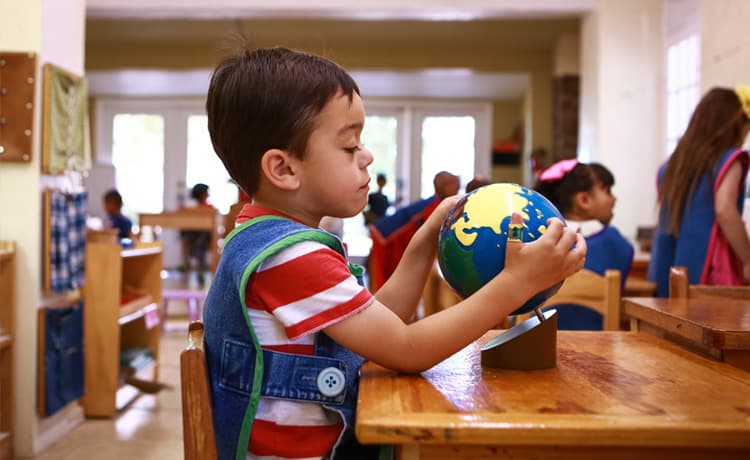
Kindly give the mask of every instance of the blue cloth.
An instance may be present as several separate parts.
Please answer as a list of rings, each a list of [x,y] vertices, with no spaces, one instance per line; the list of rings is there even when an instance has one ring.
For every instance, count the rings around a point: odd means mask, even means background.
[[[392,215],[383,217],[375,222],[374,225],[384,239],[389,239],[387,238],[399,230],[406,226],[416,224],[411,221],[436,201],[437,197],[433,196],[428,198],[419,200],[398,210]],[[416,223],[417,227],[423,223],[423,219]]]
[[[67,193],[57,190],[49,190],[50,206],[49,226],[50,236],[50,291],[55,292],[63,292],[81,287],[84,283],[85,246],[86,240],[86,224],[87,192]]]
[[[129,238],[132,228],[132,224],[131,220],[127,217],[121,214],[107,214],[108,228],[114,228],[118,229],[118,238]]]
[[[603,276],[607,269],[616,269],[620,271],[622,289],[632,264],[634,253],[633,247],[627,239],[623,237],[615,227],[605,226],[602,230],[585,238],[587,243],[587,253],[584,268]],[[569,304],[561,304],[553,307],[558,311],[558,330],[603,330],[603,319],[602,315],[588,308],[582,306]]]
[[[315,402],[341,415],[345,428],[334,449],[352,439],[359,378],[358,373],[364,359],[335,343],[323,333],[317,333],[313,356],[307,356],[261,350],[245,306],[245,293],[248,279],[262,261],[281,250],[299,242],[312,240],[325,244],[346,256],[341,242],[333,235],[289,220],[273,216],[263,216],[249,221],[234,230],[226,240],[217,271],[206,298],[204,312],[206,354],[218,455],[219,459],[244,459],[247,452],[251,429],[260,396]],[[322,370],[331,367],[338,369],[344,374],[346,386],[344,393],[327,397],[317,388],[317,379]],[[361,271],[353,268],[352,273],[359,277]]]
[[[43,377],[45,384],[45,415],[52,415],[67,404],[82,397],[84,384],[83,343],[83,306],[80,302],[73,307],[49,309],[44,310],[44,348]]]
[[[716,185],[718,175],[725,165],[742,153],[747,157],[747,152],[739,152],[735,149],[730,149],[723,154],[712,173],[712,180],[705,174],[701,177],[692,199],[685,203],[680,224],[678,236],[668,234],[667,216],[669,208],[663,204],[659,218],[659,223],[655,232],[647,278],[657,284],[656,297],[665,297],[669,296],[669,271],[671,266],[684,266],[688,269],[689,284],[699,284],[704,274],[708,249],[712,231],[716,224],[715,191],[710,188],[712,182]],[[737,209],[742,214],[744,199],[743,192],[738,195]],[[667,163],[659,167],[658,182],[661,186],[662,177]]]

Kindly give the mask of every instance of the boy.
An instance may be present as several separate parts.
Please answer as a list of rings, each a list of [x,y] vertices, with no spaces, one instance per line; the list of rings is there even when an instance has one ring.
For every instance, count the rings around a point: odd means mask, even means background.
[[[227,238],[217,272],[208,294],[204,312],[206,351],[219,458],[366,458],[352,438],[359,368],[365,358],[399,371],[416,372],[427,369],[469,344],[536,293],[582,268],[586,243],[558,221],[551,221],[546,234],[532,244],[512,244],[506,255],[506,269],[477,293],[448,310],[410,324],[435,255],[439,225],[458,197],[445,199],[416,233],[393,275],[374,296],[356,282],[362,268],[348,265],[344,248],[337,238],[317,228],[323,216],[346,218],[360,213],[367,203],[370,179],[367,169],[374,157],[359,141],[364,123],[364,109],[355,81],[335,63],[319,57],[282,48],[245,51],[223,60],[213,72],[207,99],[208,124],[213,146],[233,179],[253,200],[239,214],[237,227]]]
[[[105,224],[106,228],[113,228],[118,230],[118,239],[127,238],[131,238],[132,226],[131,220],[126,216],[122,214],[123,201],[119,192],[115,189],[110,189],[103,197],[103,201],[104,207],[107,217]]]

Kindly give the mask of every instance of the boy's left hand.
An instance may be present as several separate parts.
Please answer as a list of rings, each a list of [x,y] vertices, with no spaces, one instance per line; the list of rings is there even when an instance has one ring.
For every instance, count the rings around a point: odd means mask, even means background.
[[[437,238],[443,221],[450,210],[464,195],[463,194],[459,194],[444,198],[441,202],[429,216],[423,225],[426,229],[429,235],[433,235],[436,240]]]

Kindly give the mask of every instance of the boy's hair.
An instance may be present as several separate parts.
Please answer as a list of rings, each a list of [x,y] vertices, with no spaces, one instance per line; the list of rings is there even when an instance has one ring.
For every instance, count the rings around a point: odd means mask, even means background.
[[[713,171],[721,157],[728,149],[741,147],[744,134],[750,122],[737,95],[733,90],[725,88],[713,88],[703,96],[694,111],[684,134],[680,139],[666,166],[658,192],[658,200],[660,205],[668,204],[667,229],[670,234],[677,235],[685,203],[692,199],[702,175],[707,174],[709,179],[707,191],[713,191]]]
[[[118,208],[122,208],[123,202],[121,194],[115,189],[110,189],[104,194],[103,199],[104,202],[111,202],[115,204]]]
[[[191,191],[191,198],[195,200],[200,200],[203,195],[208,192],[209,188],[207,184],[199,183],[194,185]]]
[[[615,182],[614,177],[610,170],[601,164],[597,163],[578,163],[575,167],[564,175],[561,180],[547,181],[539,181],[534,189],[549,199],[560,211],[564,215],[570,212],[573,207],[573,198],[577,193],[590,191],[598,184],[605,188],[612,187]]]
[[[315,118],[333,97],[342,92],[352,101],[354,93],[359,94],[359,89],[349,74],[334,62],[314,55],[279,47],[251,51],[246,49],[221,61],[215,69],[210,82],[206,105],[209,131],[214,149],[237,184],[251,196],[257,191],[260,178],[260,160],[268,149],[282,149],[299,158],[304,156],[309,136],[315,128]]]

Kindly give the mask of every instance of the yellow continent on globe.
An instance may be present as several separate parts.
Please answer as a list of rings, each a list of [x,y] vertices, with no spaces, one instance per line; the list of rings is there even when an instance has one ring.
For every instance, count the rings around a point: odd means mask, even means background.
[[[528,232],[532,231],[526,224],[529,220],[528,210],[533,206],[526,197],[522,187],[514,184],[497,184],[491,187],[482,187],[476,190],[472,198],[466,201],[463,210],[468,219],[457,219],[451,227],[457,239],[465,246],[471,246],[477,236],[477,232],[466,232],[467,229],[489,228],[497,234],[501,233],[501,220],[497,220],[498,216],[510,216],[515,211],[522,216]],[[546,226],[542,225],[536,229],[541,235],[546,230]],[[542,215],[541,210],[535,209],[538,219]],[[536,235],[529,233],[531,237],[535,239]]]

